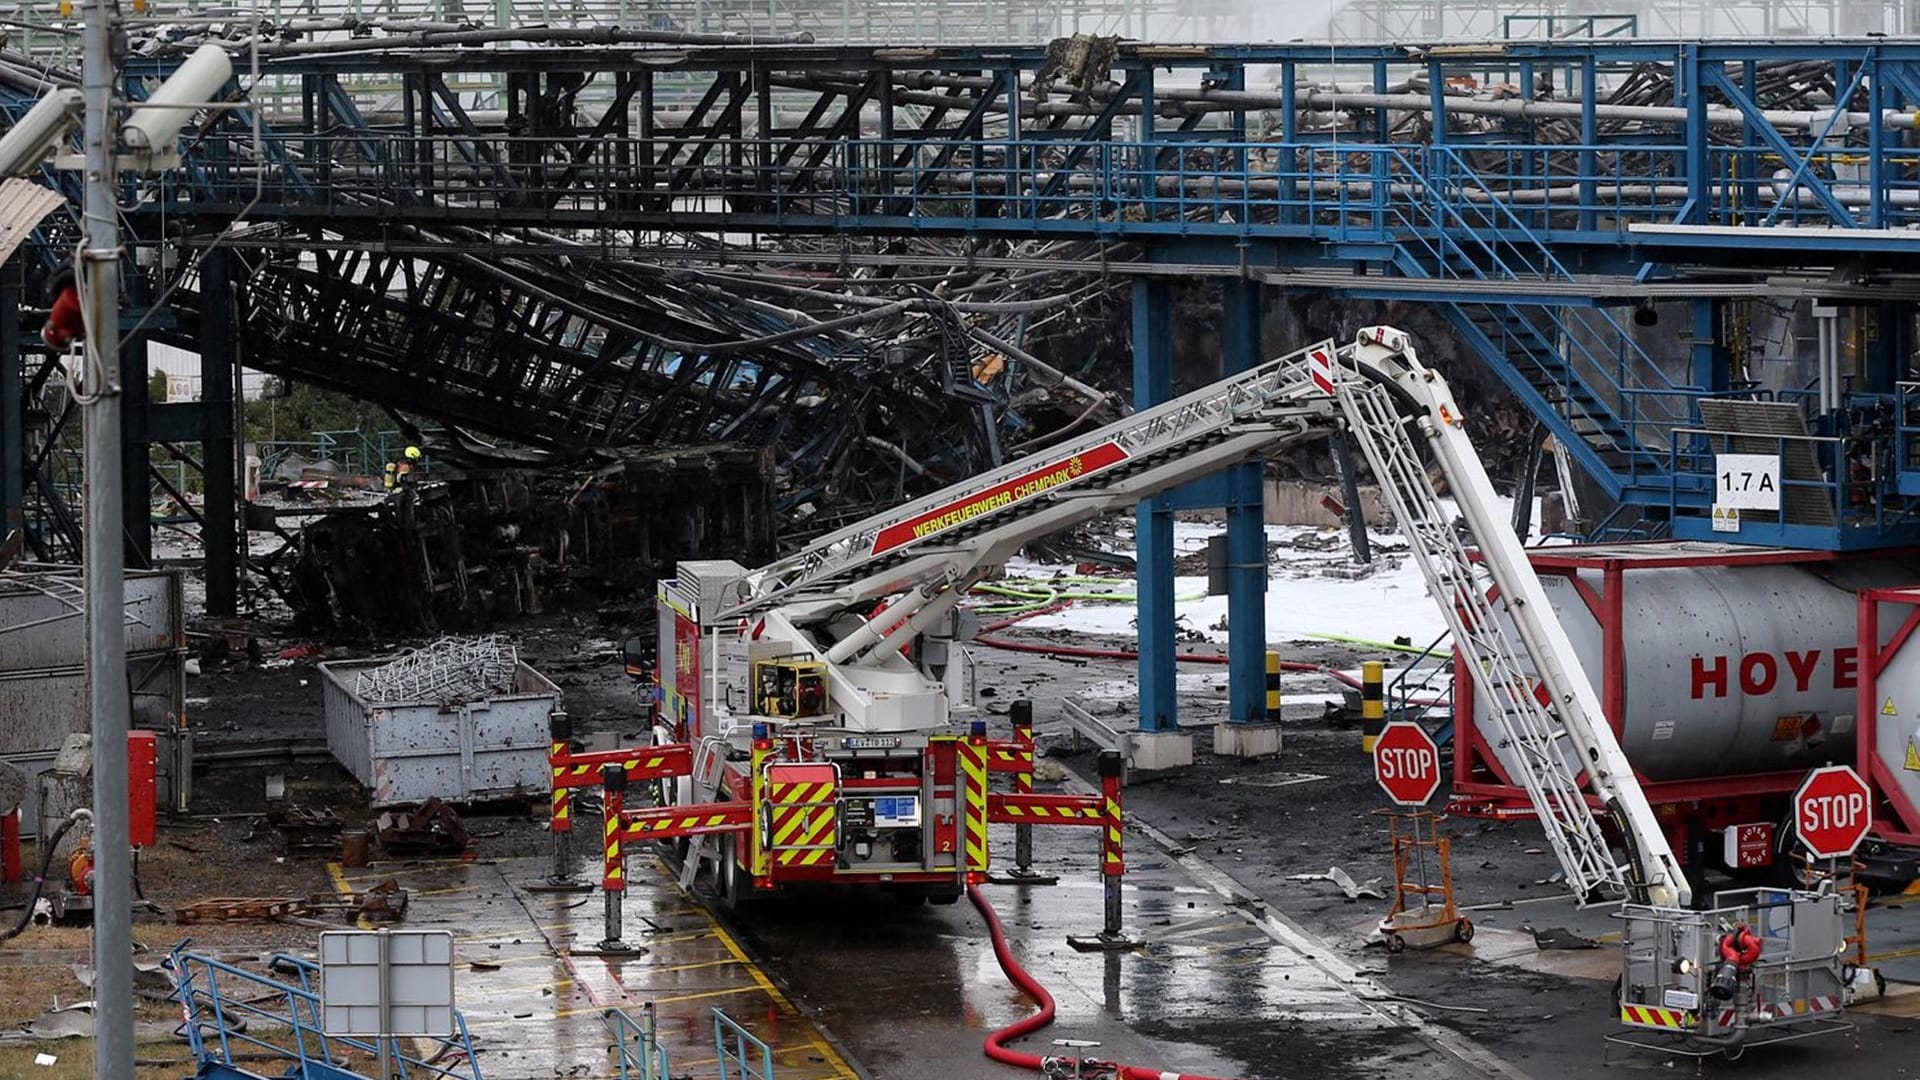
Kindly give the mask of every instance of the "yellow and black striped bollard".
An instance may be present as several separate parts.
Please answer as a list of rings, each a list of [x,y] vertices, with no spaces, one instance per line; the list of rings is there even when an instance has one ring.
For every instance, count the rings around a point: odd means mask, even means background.
[[[1385,725],[1384,680],[1384,665],[1378,661],[1365,661],[1362,667],[1362,744],[1364,753],[1371,755]]]

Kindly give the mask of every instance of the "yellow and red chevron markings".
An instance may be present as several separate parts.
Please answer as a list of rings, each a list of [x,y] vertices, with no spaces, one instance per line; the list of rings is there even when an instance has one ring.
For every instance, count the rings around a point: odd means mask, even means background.
[[[555,744],[555,750],[549,752],[553,789],[599,786],[602,782],[602,769],[608,765],[620,765],[625,769],[629,783],[686,775],[691,773],[691,750],[686,744],[669,744],[660,746],[585,753],[557,752],[564,749],[564,744]]]
[[[1666,1029],[1680,1029],[1695,1026],[1691,1014],[1681,1010],[1660,1007],[1624,1004],[1620,1007],[1622,1023],[1638,1026]]]
[[[955,746],[961,781],[964,787],[964,868],[971,871],[985,871],[988,866],[988,755],[985,740],[959,742]]]
[[[776,867],[797,867],[832,866],[837,840],[837,784],[835,771],[830,765],[775,765],[768,769],[766,788],[770,834],[767,846]]]
[[[653,840],[717,833],[744,831],[752,825],[752,808],[744,801],[722,802],[622,811],[617,819],[609,818],[608,827],[609,844],[616,844],[619,837]]]
[[[1104,800],[1096,796],[1050,795],[1025,793],[995,794],[989,796],[989,819],[995,823],[1097,826],[1103,824],[1105,817]]]

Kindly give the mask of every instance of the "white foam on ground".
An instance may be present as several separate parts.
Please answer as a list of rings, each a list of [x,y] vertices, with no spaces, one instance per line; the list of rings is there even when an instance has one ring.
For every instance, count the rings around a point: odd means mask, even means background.
[[[1423,647],[1442,633],[1446,627],[1413,562],[1403,554],[1382,556],[1372,574],[1358,579],[1322,576],[1323,569],[1351,566],[1344,531],[1300,526],[1268,526],[1268,542],[1282,545],[1273,557],[1266,600],[1266,638],[1272,642],[1312,640],[1314,634],[1335,634],[1387,641],[1403,636]],[[1022,621],[1023,628],[1130,637],[1136,635],[1137,604],[1080,601],[1058,612]],[[1225,643],[1226,596],[1206,596],[1207,580],[1204,576],[1179,576],[1175,581],[1176,615],[1183,630],[1193,631],[1209,642]],[[1176,522],[1175,549],[1182,555],[1205,550],[1208,538],[1222,530],[1219,524],[1206,522]],[[1072,573],[1074,568],[1015,559],[1007,565],[1009,575],[1035,579]],[[1302,538],[1340,541],[1326,550],[1306,550],[1290,546]],[[1375,535],[1377,544],[1404,547],[1397,534]],[[1117,592],[1132,586],[1130,579],[1115,578]]]

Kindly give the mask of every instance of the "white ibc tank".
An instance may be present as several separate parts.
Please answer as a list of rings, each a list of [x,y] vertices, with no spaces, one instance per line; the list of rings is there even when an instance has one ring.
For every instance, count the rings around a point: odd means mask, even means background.
[[[1799,769],[1852,758],[1857,685],[1856,589],[1920,581],[1920,567],[1876,561],[1800,564],[1629,569],[1624,575],[1622,614],[1624,713],[1622,745],[1637,771],[1653,781]],[[1597,694],[1605,695],[1602,624],[1571,577],[1545,572],[1541,582]],[[1475,721],[1511,772],[1504,740],[1488,728],[1484,695],[1475,694]],[[1577,572],[1596,597],[1604,589],[1598,570]]]

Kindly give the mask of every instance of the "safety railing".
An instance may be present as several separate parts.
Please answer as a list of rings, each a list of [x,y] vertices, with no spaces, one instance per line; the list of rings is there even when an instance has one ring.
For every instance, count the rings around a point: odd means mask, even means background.
[[[1499,235],[1526,241],[1621,241],[1638,225],[1895,227],[1920,221],[1920,148],[1886,147],[1875,157],[1856,147],[1822,145],[1783,156],[1770,144],[1741,142],[1694,147],[1660,134],[1588,144],[1398,144],[1240,141],[1082,142],[1024,138],[846,140],[818,137],[712,138],[666,133],[643,139],[270,132],[256,153],[251,130],[212,133],[189,149],[197,182],[174,189],[169,207],[246,205],[263,186],[263,207],[343,208],[430,202],[451,212],[506,218],[600,214],[626,215],[732,214],[847,228],[899,217],[956,228],[1009,227],[1089,233],[1174,230],[1239,236],[1307,235],[1330,240],[1387,233],[1392,208],[1441,192],[1459,208],[1480,207]]]
[[[768,1045],[730,1017],[721,1009],[716,1007],[712,1011],[720,1080],[775,1080],[773,1055]]]
[[[1453,667],[1450,662],[1452,653],[1440,648],[1452,635],[1446,630],[1400,668],[1386,688],[1386,706],[1388,720],[1424,723],[1437,713],[1449,718],[1447,734],[1451,734],[1453,701]]]
[[[1903,381],[1896,384],[1896,396],[1894,468],[1900,473],[1920,473],[1920,382]]]
[[[1757,434],[1696,428],[1675,429],[1669,456],[1670,503],[1679,519],[1707,517],[1720,469],[1717,455],[1734,453],[1768,455],[1778,458],[1778,511],[1743,511],[1728,523],[1749,538],[1792,543],[1797,530],[1815,529],[1831,535],[1857,528],[1887,529],[1900,521],[1900,510],[1879,496],[1888,446],[1881,438]]]
[[[183,1028],[191,1052],[200,1063],[247,1069],[253,1073],[264,1073],[263,1063],[285,1063],[288,1075],[308,1076],[315,1065],[334,1070],[326,1075],[357,1075],[355,1067],[370,1067],[381,1080],[432,1080],[437,1077],[483,1080],[463,1014],[454,1012],[456,1029],[444,1037],[379,1041],[325,1033],[320,995],[312,987],[317,964],[280,953],[270,960],[272,969],[292,974],[298,984],[282,982],[191,951],[185,941],[171,952],[172,977],[185,1022]]]
[[[643,1006],[643,1020],[638,1021],[619,1008],[608,1008],[602,1014],[614,1038],[614,1051],[618,1080],[668,1080],[672,1077],[669,1051],[658,1039],[655,1011],[652,1002]]]
[[[369,434],[358,430],[315,431],[311,440],[272,440],[259,445],[263,475],[271,476],[290,456],[297,455],[316,462],[332,462],[346,473],[378,475],[388,461],[397,460],[406,444],[404,434],[396,430],[381,431]]]
[[[1711,1042],[1734,1041],[1742,1031],[1828,1023],[1841,1011],[1845,991],[1839,958],[1844,933],[1839,898],[1830,891],[1818,893],[1759,888],[1716,893],[1710,910],[1698,911],[1627,904],[1617,914],[1627,925],[1624,976],[1620,984],[1621,1020],[1630,1025],[1658,1030],[1664,1037],[1682,1035]],[[1725,956],[1720,942],[1737,927],[1747,927],[1759,947],[1756,958],[1738,968]]]

